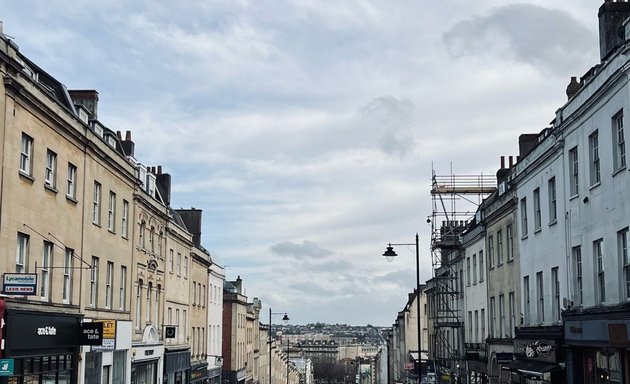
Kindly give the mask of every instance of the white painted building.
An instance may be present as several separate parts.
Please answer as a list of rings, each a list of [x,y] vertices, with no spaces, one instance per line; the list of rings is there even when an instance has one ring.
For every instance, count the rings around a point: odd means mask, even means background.
[[[208,271],[207,314],[208,325],[207,336],[207,355],[209,380],[209,384],[217,384],[221,382],[221,375],[223,359],[222,356],[222,338],[223,316],[223,287],[225,279],[224,268],[213,261]]]

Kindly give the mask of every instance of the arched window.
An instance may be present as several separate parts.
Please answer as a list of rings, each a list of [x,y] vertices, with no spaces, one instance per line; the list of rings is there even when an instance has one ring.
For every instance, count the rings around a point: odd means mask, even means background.
[[[150,281],[147,286],[146,306],[146,321],[149,322],[151,321],[151,314],[152,316],[151,310],[152,290],[152,284]]]
[[[145,247],[145,236],[144,231],[145,233],[146,224],[144,220],[142,220],[140,224],[139,233],[139,245],[141,249],[144,249]]]
[[[149,238],[150,246],[150,252],[153,253],[155,252],[155,227],[151,226],[150,233],[150,240]]]
[[[160,320],[160,314],[159,316],[160,310],[161,290],[161,285],[158,284],[157,287],[156,291],[155,308],[155,323],[158,328],[159,328]]]

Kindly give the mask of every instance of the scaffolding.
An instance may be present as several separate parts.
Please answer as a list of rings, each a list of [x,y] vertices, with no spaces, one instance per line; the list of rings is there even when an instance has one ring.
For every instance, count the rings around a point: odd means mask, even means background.
[[[496,177],[492,175],[455,175],[439,176],[432,169],[432,183],[431,194],[432,200],[431,231],[431,252],[433,276],[427,283],[427,295],[430,302],[429,318],[430,348],[430,356],[437,374],[451,374],[462,376],[465,365],[464,340],[463,283],[463,267],[464,251],[461,240],[461,235],[466,229],[469,222],[474,216],[483,199],[496,190]]]

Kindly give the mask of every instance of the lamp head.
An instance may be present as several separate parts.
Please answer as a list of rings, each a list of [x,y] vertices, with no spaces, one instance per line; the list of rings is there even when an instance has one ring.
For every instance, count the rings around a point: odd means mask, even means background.
[[[289,318],[287,314],[285,313],[282,319],[282,320],[285,326],[286,325],[287,325],[289,321]]]
[[[388,262],[392,262],[394,257],[398,256],[391,245],[392,244],[388,245],[386,250],[383,254],[382,256],[386,257],[386,259]]]

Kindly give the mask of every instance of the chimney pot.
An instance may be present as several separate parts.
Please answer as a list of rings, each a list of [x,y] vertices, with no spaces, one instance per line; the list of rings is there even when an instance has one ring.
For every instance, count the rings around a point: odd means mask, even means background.
[[[570,82],[567,87],[566,90],[566,94],[569,100],[578,92],[581,87],[581,85],[577,80],[576,76],[572,76]]]
[[[162,167],[160,164],[157,168],[157,174],[162,174]]]
[[[500,167],[501,169],[505,168],[505,156],[501,156],[500,159]]]
[[[121,132],[122,131],[116,131],[116,135],[118,139],[122,139]]]
[[[513,164],[513,156],[509,156],[509,167],[512,168]]]
[[[126,131],[125,140],[130,141],[131,139],[131,131]]]

